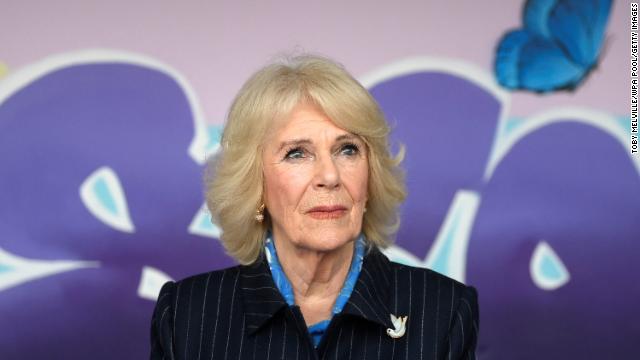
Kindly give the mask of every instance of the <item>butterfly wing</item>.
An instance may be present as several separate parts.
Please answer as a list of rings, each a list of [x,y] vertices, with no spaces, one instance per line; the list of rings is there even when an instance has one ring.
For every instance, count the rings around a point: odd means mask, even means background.
[[[532,34],[534,34],[546,38],[550,38],[550,33],[548,25],[548,19],[550,14],[557,4],[558,0],[530,0],[525,3],[523,14],[523,28]]]
[[[611,6],[611,1],[603,0],[566,0],[559,1],[549,15],[548,26],[553,39],[565,50],[568,57],[573,61],[589,71],[596,62],[604,39],[604,32]]]
[[[527,89],[538,92],[548,92],[556,89],[572,87],[581,80],[585,73],[585,69],[569,60],[562,49],[556,44],[547,40],[540,36],[532,34],[525,30],[509,32],[501,41],[496,54],[495,71],[500,84],[511,89]]]
[[[546,92],[562,89],[572,89],[579,85],[593,68],[597,62],[611,5],[611,0],[530,0],[525,5],[523,16],[523,28],[508,33],[502,38],[496,51],[495,70],[499,83],[505,87],[512,89],[525,89],[537,92]]]

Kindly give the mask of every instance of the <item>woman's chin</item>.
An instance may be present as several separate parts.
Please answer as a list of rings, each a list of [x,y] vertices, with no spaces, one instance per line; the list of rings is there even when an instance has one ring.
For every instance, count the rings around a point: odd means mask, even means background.
[[[319,234],[315,237],[312,233],[297,245],[307,250],[321,252],[331,252],[339,250],[347,246],[351,246],[356,237],[340,234],[327,234],[326,232],[323,234]]]

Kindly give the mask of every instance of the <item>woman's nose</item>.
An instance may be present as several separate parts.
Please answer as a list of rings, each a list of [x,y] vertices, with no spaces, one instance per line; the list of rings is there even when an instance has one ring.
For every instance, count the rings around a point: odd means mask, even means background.
[[[335,159],[330,155],[326,155],[318,158],[315,165],[316,167],[316,172],[314,182],[314,186],[317,188],[334,189],[340,185],[340,179],[339,170],[335,163]]]

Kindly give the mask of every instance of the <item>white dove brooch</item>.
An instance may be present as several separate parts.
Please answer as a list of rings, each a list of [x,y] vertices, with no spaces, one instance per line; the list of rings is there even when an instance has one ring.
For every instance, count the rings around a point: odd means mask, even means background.
[[[408,317],[406,316],[401,316],[397,317],[390,313],[391,321],[395,329],[388,328],[386,331],[388,335],[392,338],[399,338],[403,336],[405,334],[406,330],[406,322]]]

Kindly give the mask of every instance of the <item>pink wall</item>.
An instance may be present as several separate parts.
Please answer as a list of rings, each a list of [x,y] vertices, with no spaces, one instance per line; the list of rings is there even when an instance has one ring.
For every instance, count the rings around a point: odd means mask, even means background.
[[[495,0],[479,2],[463,1],[338,1],[306,2],[289,0],[283,1],[194,1],[182,2],[162,0],[90,2],[82,0],[62,0],[53,2],[13,1],[0,4],[0,60],[10,71],[53,54],[89,48],[105,48],[130,51],[150,56],[168,64],[184,74],[200,98],[207,120],[212,123],[222,122],[231,98],[250,73],[278,53],[300,49],[322,53],[341,61],[357,76],[365,75],[383,65],[409,57],[422,56],[444,57],[467,61],[488,72],[492,71],[493,49],[504,30],[519,26],[522,1]],[[558,106],[584,106],[617,114],[626,114],[628,110],[627,90],[628,38],[627,2],[616,2],[613,8],[608,28],[608,41],[601,64],[576,94],[556,94],[549,96],[518,94],[512,96],[510,114],[516,116],[528,115]]]

